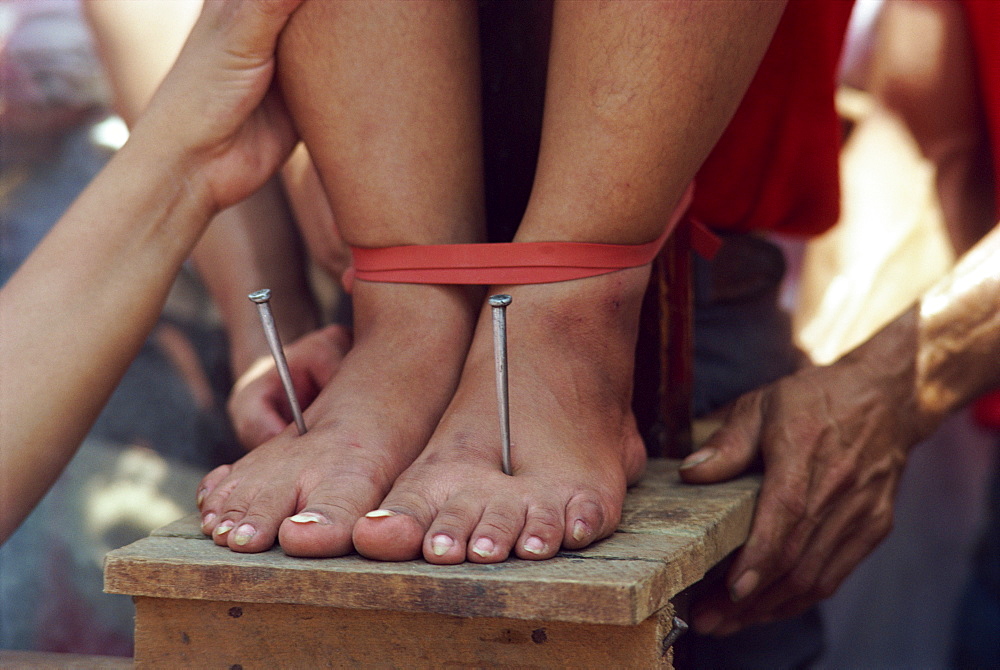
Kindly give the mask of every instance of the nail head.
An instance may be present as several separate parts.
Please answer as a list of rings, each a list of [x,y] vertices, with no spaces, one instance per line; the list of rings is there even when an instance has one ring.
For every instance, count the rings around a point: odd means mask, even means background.
[[[254,292],[249,294],[248,297],[252,302],[259,304],[264,303],[269,301],[271,296],[271,290],[266,288]]]

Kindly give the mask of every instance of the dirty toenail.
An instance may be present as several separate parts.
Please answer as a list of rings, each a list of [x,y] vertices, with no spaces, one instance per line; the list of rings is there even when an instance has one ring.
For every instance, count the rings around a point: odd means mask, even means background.
[[[302,512],[288,518],[290,522],[301,524],[324,522],[324,518],[319,514],[312,512]]]
[[[216,535],[222,535],[231,531],[235,523],[229,520],[225,520],[216,527],[215,532]]]
[[[546,552],[546,544],[542,539],[536,536],[531,536],[524,542],[523,546],[524,550],[535,555],[540,555]]]
[[[200,506],[204,500],[207,494],[207,488],[202,488],[197,492],[196,501],[196,506]]]
[[[454,546],[454,541],[451,537],[441,534],[432,536],[431,544],[432,552],[437,556],[441,556]]]
[[[235,543],[240,546],[246,545],[254,536],[256,534],[256,530],[251,524],[243,524],[237,528],[232,537]]]
[[[695,467],[707,461],[716,456],[717,452],[715,449],[708,448],[697,451],[689,455],[682,463],[679,467],[680,470],[683,470]]]
[[[582,520],[578,519],[574,523],[572,535],[576,541],[583,541],[589,536],[590,530],[586,523]]]
[[[493,554],[495,547],[494,542],[488,538],[482,537],[473,543],[472,552],[481,557],[488,557]]]
[[[365,514],[365,518],[382,518],[394,516],[397,514],[391,510],[385,509],[377,509],[372,511]]]
[[[201,524],[203,528],[209,526],[216,517],[216,514],[209,512],[204,515]]]

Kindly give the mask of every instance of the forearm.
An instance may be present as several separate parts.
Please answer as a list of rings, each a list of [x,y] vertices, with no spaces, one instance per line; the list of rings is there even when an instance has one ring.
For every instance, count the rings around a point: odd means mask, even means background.
[[[1000,225],[998,225],[960,259],[954,270],[932,287],[921,299],[919,307],[919,346],[917,362],[917,377],[920,405],[928,414],[941,416],[969,402],[1000,383]]]
[[[158,144],[130,140],[78,199],[0,293],[0,461],[0,541],[7,536],[36,503],[70,458],[155,323],[176,273],[212,214],[209,196],[178,158],[160,153]]]
[[[273,307],[283,341],[291,341],[318,326],[315,306],[307,286],[304,269],[305,265],[280,186],[273,181],[246,200],[219,213],[195,248],[192,257],[196,267],[220,311],[229,336],[232,366],[237,376],[268,350],[256,312],[246,299],[246,294],[263,287],[271,287],[277,299]],[[139,3],[129,0],[92,0],[84,4],[90,25],[97,39],[106,71],[115,94],[116,107],[130,127],[135,123],[175,59],[198,14],[201,0],[149,0]]]
[[[270,287],[275,298],[272,308],[282,342],[289,343],[319,327],[319,315],[305,274],[306,260],[277,179],[273,179],[266,186],[245,201],[218,214],[193,252],[195,265],[220,311],[229,337],[230,355],[234,376],[240,376],[258,358],[269,353],[257,312],[246,297],[251,291]]]
[[[997,226],[958,261],[955,267],[924,294],[919,302],[884,328],[869,341],[839,361],[838,365],[860,362],[895,399],[897,406],[911,412],[919,437],[925,436],[935,428],[946,415],[1000,384],[1000,238],[1000,226]]]

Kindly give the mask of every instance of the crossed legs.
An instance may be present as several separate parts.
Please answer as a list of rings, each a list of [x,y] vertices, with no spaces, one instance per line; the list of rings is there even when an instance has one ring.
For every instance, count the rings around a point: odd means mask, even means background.
[[[201,505],[207,533],[237,551],[261,551],[277,540],[290,555],[337,555],[354,548],[373,559],[398,560],[420,557],[435,563],[551,557],[561,546],[579,548],[614,531],[627,485],[641,474],[645,456],[630,409],[632,369],[639,308],[649,270],[645,267],[559,284],[491,287],[515,297],[509,313],[513,476],[501,474],[489,315],[480,291],[454,287],[357,282],[355,287],[356,343],[336,377],[306,411],[311,430],[303,438],[287,432],[206,478]],[[744,92],[781,13],[782,3],[555,2],[541,150],[532,195],[514,241],[582,241],[635,244],[655,239]],[[480,241],[484,225],[475,5],[469,1],[397,3],[307,3],[293,19],[282,45],[283,86],[304,140],[309,145],[345,240],[357,247]]]

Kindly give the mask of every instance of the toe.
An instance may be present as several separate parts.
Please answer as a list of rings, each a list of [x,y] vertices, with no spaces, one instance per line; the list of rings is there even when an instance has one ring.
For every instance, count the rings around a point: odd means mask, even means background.
[[[431,523],[424,539],[424,557],[428,562],[440,564],[452,564],[466,561],[470,537],[483,515],[484,505],[480,498],[469,493],[461,493],[452,496],[443,504]]]
[[[204,512],[208,512],[202,507],[209,496],[216,488],[230,473],[232,469],[232,465],[223,465],[214,469],[203,478],[198,487],[196,495],[196,505]]]
[[[594,542],[613,533],[617,525],[620,514],[614,514],[611,510],[620,509],[621,501],[616,505],[600,500],[596,495],[582,494],[573,497],[566,506],[565,527],[563,542],[563,546],[569,549],[577,549],[585,547]]]
[[[483,512],[479,522],[470,536],[467,557],[471,562],[486,563],[505,561],[524,527],[526,507],[522,501],[507,496],[494,498]]]
[[[353,551],[352,530],[358,520],[381,496],[365,482],[334,479],[311,493],[297,513],[283,520],[279,530],[279,543],[287,555],[302,557],[331,557],[344,555]]]
[[[225,544],[233,551],[244,553],[253,553],[265,551],[271,548],[276,540],[279,523],[288,513],[288,509],[269,509],[255,506],[241,514],[234,514],[226,519],[225,523],[231,524],[230,529],[225,535]],[[219,529],[216,528],[216,541],[218,542]]]
[[[556,554],[560,548],[565,532],[565,512],[556,505],[544,503],[529,507],[523,531],[518,539],[515,549],[516,555],[522,559],[537,560],[550,558]]]
[[[350,522],[341,518],[342,514],[333,514],[323,511],[330,506],[324,505],[310,505],[299,512],[283,520],[279,528],[278,537],[279,544],[287,555],[301,557],[332,557],[346,555],[353,550],[351,535],[353,523],[359,515],[354,515]]]
[[[358,553],[373,560],[394,561],[413,560],[421,556],[424,537],[434,515],[434,510],[429,500],[417,492],[429,488],[418,486],[409,486],[404,475],[378,508],[368,512],[355,523],[353,530],[353,544]]]

